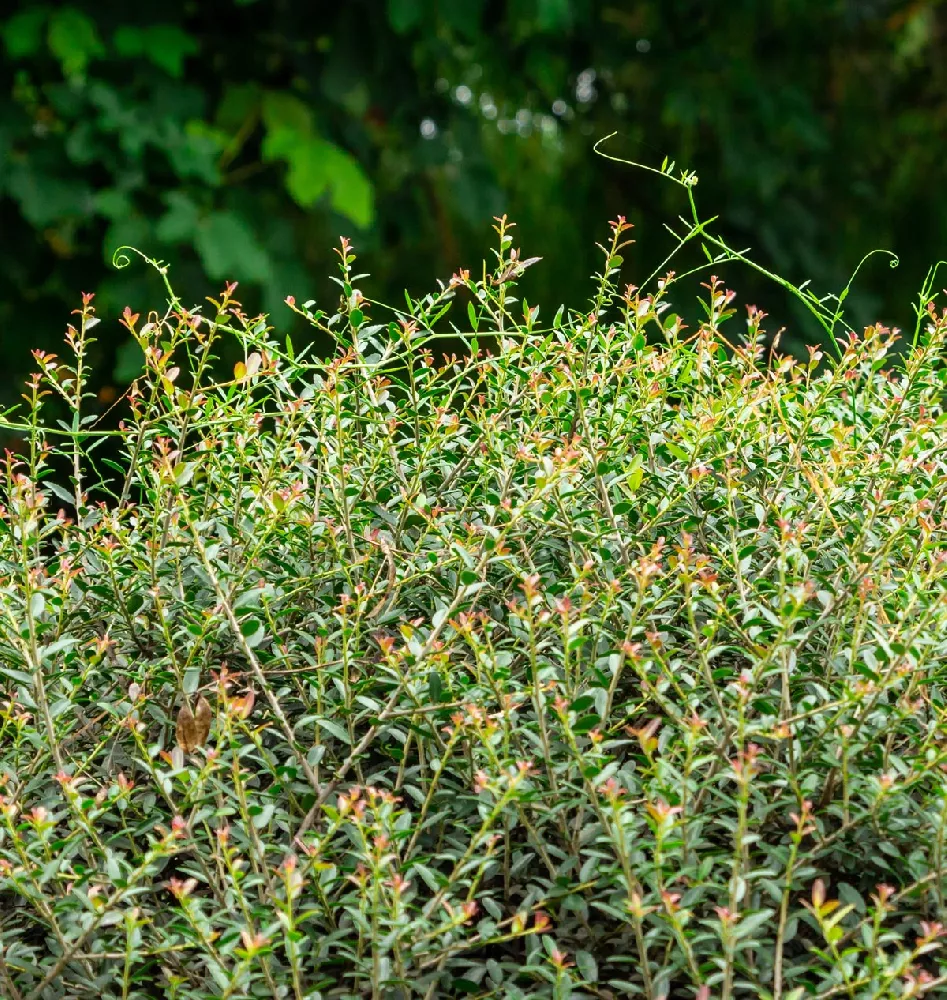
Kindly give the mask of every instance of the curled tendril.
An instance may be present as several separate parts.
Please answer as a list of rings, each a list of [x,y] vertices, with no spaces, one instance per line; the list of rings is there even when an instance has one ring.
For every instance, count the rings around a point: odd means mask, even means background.
[[[114,251],[111,262],[114,267],[118,269],[123,269],[132,263],[132,254],[136,255],[153,266],[157,266],[157,262],[149,258],[143,253],[135,247],[122,245]]]
[[[845,297],[863,265],[873,256],[877,254],[881,254],[886,255],[889,259],[889,267],[893,269],[897,268],[900,264],[900,260],[897,254],[892,251],[881,248],[877,248],[868,252],[861,260],[854,270],[840,297],[841,298]]]
[[[894,252],[881,248],[877,248],[864,255],[855,268],[843,289],[837,296],[830,296],[836,300],[837,307],[831,318],[831,332],[834,333],[835,326],[840,322],[846,330],[852,331],[851,326],[842,319],[842,304],[847,297],[862,267],[874,256],[878,254],[886,255],[889,259],[889,267],[893,269],[898,267],[900,263],[899,257]]]
[[[161,261],[151,258],[135,247],[127,245],[117,247],[112,256],[112,265],[118,269],[123,269],[133,263],[133,254],[155,269],[162,279],[173,307],[180,307],[180,301],[170,285],[168,278],[168,265]]]

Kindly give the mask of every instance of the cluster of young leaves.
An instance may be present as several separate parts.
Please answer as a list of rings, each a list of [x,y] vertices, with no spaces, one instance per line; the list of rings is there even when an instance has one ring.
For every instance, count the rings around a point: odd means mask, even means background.
[[[758,247],[780,273],[835,283],[862,246],[885,244],[904,256],[905,271],[888,279],[882,301],[859,292],[849,304],[860,317],[894,317],[944,231],[940,132],[947,89],[937,0],[802,0],[770,4],[741,0],[719,18],[696,0],[621,5],[601,0],[519,0],[514,4],[428,0],[357,0],[344,4],[281,4],[244,0],[169,5],[149,0],[130,6],[79,0],[59,4],[17,0],[0,11],[0,266],[0,350],[14,355],[24,314],[36,328],[52,330],[78,287],[95,291],[103,319],[148,294],[140,271],[103,276],[101,262],[125,243],[174,261],[177,286],[196,297],[207,284],[240,275],[244,294],[271,314],[288,291],[321,295],[330,233],[361,226],[360,240],[372,253],[381,297],[388,299],[478,255],[482,230],[494,214],[515,213],[533,245],[558,245],[561,252],[533,277],[536,297],[572,300],[589,270],[595,220],[649,208],[655,196],[588,155],[591,142],[613,129],[622,133],[623,154],[650,159],[652,148],[671,149],[699,169],[734,241]],[[96,367],[103,383],[123,389],[140,370],[140,354],[116,322],[100,329]],[[0,400],[14,399],[25,368],[0,376]]]
[[[947,574],[944,361],[947,315],[923,300],[915,342],[891,362],[895,333],[879,326],[840,341],[838,357],[798,362],[765,350],[759,310],[738,330],[732,292],[710,277],[702,324],[688,330],[668,305],[673,273],[648,289],[616,286],[629,226],[614,222],[590,308],[560,311],[548,324],[515,291],[534,260],[514,249],[511,226],[501,218],[496,266],[477,277],[462,269],[433,293],[392,310],[365,297],[350,243],[342,241],[339,309],[287,303],[339,345],[334,357],[319,362],[243,310],[232,284],[200,310],[171,295],[167,312],[123,317],[146,359],[115,431],[87,412],[94,309],[85,295],[61,358],[39,351],[22,408],[2,421],[25,441],[4,463],[0,516],[0,988],[12,1000],[77,997],[512,998],[885,998],[939,995],[947,981],[945,926]],[[221,381],[212,362],[227,341],[238,342],[244,359]],[[464,340],[463,358],[440,355],[443,336]]]

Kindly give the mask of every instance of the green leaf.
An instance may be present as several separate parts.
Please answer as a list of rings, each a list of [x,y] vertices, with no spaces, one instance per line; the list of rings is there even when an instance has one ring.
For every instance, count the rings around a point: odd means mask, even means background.
[[[175,481],[178,485],[183,486],[188,485],[191,481],[198,465],[196,462],[177,463],[173,468],[173,473]]]
[[[47,661],[51,660],[60,653],[72,649],[80,641],[75,637],[63,637],[47,645],[39,646],[38,653],[42,660]],[[47,488],[51,484],[45,484]]]
[[[160,241],[171,244],[181,243],[192,240],[199,223],[199,214],[197,206],[183,191],[170,191],[163,197],[168,209],[157,222],[155,233]]]
[[[115,219],[130,214],[132,210],[132,202],[127,192],[117,187],[101,189],[94,196],[95,209],[101,214],[108,218]]]
[[[87,218],[95,204],[92,190],[77,177],[60,177],[32,167],[30,162],[19,162],[10,165],[6,179],[6,192],[17,202],[23,215],[34,228],[42,230],[61,220]]]
[[[282,156],[289,164],[285,186],[295,202],[304,207],[312,207],[328,190],[332,208],[361,228],[370,224],[374,214],[373,189],[371,183],[359,164],[349,153],[326,141],[316,138],[301,141],[291,140],[291,133],[279,130],[267,138],[265,156],[270,157]]]
[[[37,54],[42,46],[42,29],[48,15],[48,8],[40,4],[30,6],[13,16],[2,29],[3,40],[7,52],[11,59],[20,59]]]
[[[257,813],[252,807],[250,811],[252,815],[251,821],[255,829],[262,829],[270,823],[275,811],[275,807],[272,803],[259,808]]]
[[[313,133],[312,115],[308,106],[298,97],[282,91],[268,91],[263,95],[262,108],[262,117],[268,132],[288,133],[300,139],[310,137]],[[287,151],[281,150],[276,156],[285,156]]]
[[[233,212],[216,212],[206,217],[198,227],[195,240],[196,249],[209,276],[216,279],[231,280],[238,278],[253,282],[264,282],[270,277],[271,265],[268,255],[257,243],[254,233],[240,216]]]
[[[601,724],[601,720],[599,716],[593,712],[577,720],[572,728],[573,732],[579,734],[583,734],[591,731]]]
[[[74,76],[83,74],[88,65],[94,58],[104,55],[106,51],[97,33],[95,23],[82,12],[72,7],[65,7],[54,11],[50,17],[47,38],[49,49],[60,62],[65,76]]]
[[[327,719],[317,719],[317,723],[320,727],[340,741],[347,745],[351,742],[348,732],[339,724]]]
[[[307,134],[297,132],[293,129],[276,126],[269,128],[261,144],[261,158],[266,162],[273,162],[281,159],[288,161],[292,160],[301,147],[311,142],[311,137]]]
[[[541,31],[548,32],[567,30],[572,26],[573,18],[573,13],[571,0],[537,0],[536,23]]]
[[[464,994],[472,994],[480,992],[480,988],[477,983],[462,977],[453,979],[452,988],[457,992]]]
[[[183,690],[185,694],[192,694],[197,691],[199,684],[201,671],[199,667],[190,667],[185,671],[183,683]]]
[[[214,117],[215,123],[222,129],[232,135],[238,131],[247,119],[251,115],[261,106],[261,91],[258,84],[251,82],[228,85],[224,90]]]
[[[200,52],[200,47],[196,39],[175,25],[155,25],[149,31],[150,45],[148,55],[153,63],[163,69],[172,77],[179,78],[183,76],[185,59]]]
[[[26,685],[32,685],[35,680],[32,675],[23,671],[13,669],[0,664],[0,672],[13,680],[17,681]]]
[[[302,207],[310,207],[323,195],[329,186],[330,178],[328,157],[326,156],[327,144],[317,138],[293,144],[286,157],[289,165],[286,181],[286,187],[292,198]],[[291,133],[276,133],[276,138],[280,140]]]
[[[389,26],[398,34],[404,34],[419,24],[422,19],[424,11],[421,0],[388,0],[387,9]]]
[[[58,484],[50,481],[43,482],[43,489],[51,493],[66,503],[75,503],[75,495]]]
[[[840,882],[837,887],[840,901],[846,904],[853,905],[860,914],[864,914],[867,910],[867,906],[863,896],[850,883]]]
[[[141,55],[145,47],[144,41],[146,29],[128,25],[123,25],[116,30],[113,36],[112,43],[118,55],[124,57],[132,57]]]
[[[592,954],[584,950],[578,950],[576,953],[576,965],[586,983],[598,983],[598,966]]]
[[[747,937],[770,921],[775,911],[771,909],[764,909],[764,910],[751,914],[740,921],[734,929],[734,937],[738,940]]]
[[[351,154],[315,134],[310,109],[303,101],[291,94],[271,91],[263,96],[262,115],[267,132],[262,144],[261,154],[264,161],[285,160],[289,168],[286,177],[286,187],[293,200],[303,207],[311,207],[329,190],[331,207],[361,228],[370,224],[374,216],[373,189],[371,182],[358,162]]]
[[[113,44],[119,55],[127,57],[144,57],[174,78],[180,78],[183,74],[185,58],[199,52],[199,45],[193,37],[178,26],[170,24],[156,24],[141,28],[127,25],[118,28],[113,37]]]
[[[160,140],[163,151],[170,161],[174,173],[181,179],[191,177],[213,187],[219,182],[218,156],[229,140],[226,134],[202,121],[192,119],[182,128],[175,122],[162,129]]]
[[[333,208],[361,228],[365,228],[372,222],[374,215],[374,193],[372,184],[360,165],[351,154],[335,146],[330,146],[327,154],[332,192],[331,203]]]

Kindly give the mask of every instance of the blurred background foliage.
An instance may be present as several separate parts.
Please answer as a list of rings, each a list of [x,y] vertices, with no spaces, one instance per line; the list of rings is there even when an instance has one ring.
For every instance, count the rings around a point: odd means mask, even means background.
[[[698,201],[732,243],[794,281],[837,292],[866,251],[886,246],[902,257],[898,271],[872,262],[847,304],[853,324],[879,320],[907,327],[916,288],[947,242],[947,69],[944,5],[937,0],[401,0],[349,0],[337,4],[276,0],[6,2],[0,15],[0,343],[4,355],[0,399],[11,399],[30,363],[26,346],[57,350],[64,322],[82,290],[97,292],[104,402],[135,375],[140,358],[116,319],[125,303],[139,309],[159,302],[156,277],[142,266],[115,271],[110,264],[114,248],[128,243],[168,262],[182,298],[196,302],[229,279],[239,280],[245,307],[269,311],[283,328],[293,328],[281,299],[335,296],[327,279],[339,233],[353,238],[373,297],[401,302],[403,288],[420,293],[462,266],[477,267],[491,244],[491,217],[509,212],[524,253],[545,258],[528,272],[524,293],[550,313],[561,300],[582,306],[608,220],[621,212],[637,225],[624,278],[641,281],[672,243],[662,226],[683,210],[680,188],[593,155],[594,140],[617,130],[608,151],[657,166],[666,154],[699,174]],[[792,327],[792,347],[814,333],[775,288],[747,273],[723,275],[741,294]]]

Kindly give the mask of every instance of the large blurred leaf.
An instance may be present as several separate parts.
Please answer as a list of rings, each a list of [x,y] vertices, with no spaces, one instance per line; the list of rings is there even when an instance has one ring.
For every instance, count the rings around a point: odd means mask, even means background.
[[[71,177],[60,177],[30,169],[28,165],[18,161],[10,166],[6,187],[8,192],[17,202],[25,218],[38,229],[44,229],[59,220],[84,216],[95,210],[92,190],[82,179]]]
[[[158,221],[156,228],[156,234],[159,240],[168,244],[184,243],[192,240],[198,227],[199,217],[198,208],[190,197],[182,191],[170,191],[164,198],[167,210]]]
[[[287,146],[285,157],[289,164],[287,179],[287,189],[295,201],[303,207],[311,207],[322,195],[330,183],[330,163],[327,153],[332,147],[321,140],[307,137]],[[276,133],[282,142],[288,133]]]
[[[108,218],[113,219],[129,216],[133,211],[133,205],[132,200],[128,193],[118,187],[101,189],[95,193],[94,198],[95,207],[98,213]]]
[[[16,14],[3,26],[2,33],[5,49],[12,59],[21,59],[36,54],[42,48],[43,42],[42,30],[47,18],[48,8],[41,4],[35,4]]]
[[[171,123],[160,129],[160,146],[171,161],[175,174],[181,179],[194,178],[208,185],[215,185],[218,180],[217,157],[226,138],[200,121],[187,123],[183,129],[175,123]]]
[[[251,115],[259,110],[261,103],[260,89],[259,85],[253,82],[242,82],[228,85],[224,91],[216,111],[215,121],[219,127],[229,133],[236,133]]]
[[[310,136],[313,131],[313,125],[311,111],[303,101],[294,95],[283,92],[270,90],[263,96],[262,109],[263,119],[269,134],[292,135],[301,138]],[[284,155],[282,152],[274,155]]]
[[[195,244],[207,274],[216,279],[262,282],[267,280],[271,271],[268,255],[256,242],[253,230],[239,214],[226,211],[213,213],[201,221],[197,230]]]
[[[127,57],[144,57],[167,72],[172,77],[179,78],[183,75],[184,63],[187,57],[196,54],[199,50],[199,45],[193,37],[177,25],[169,24],[156,24],[143,27],[125,25],[118,28],[113,37],[113,43],[118,54]]]
[[[286,187],[292,198],[302,207],[312,207],[329,189],[332,207],[361,228],[368,226],[373,219],[373,188],[371,182],[353,156],[315,134],[311,112],[304,102],[292,95],[270,92],[264,96],[262,114],[267,131],[262,146],[262,154],[265,160],[283,160],[288,164]]]
[[[574,0],[537,0],[537,25],[544,31],[555,31],[568,29],[572,23]]]
[[[354,157],[340,148],[326,144],[325,157],[330,178],[331,190],[331,204],[335,210],[349,219],[356,225],[363,228],[370,224],[374,215],[374,205],[373,188],[371,182]]]
[[[388,0],[387,10],[389,23],[394,31],[399,34],[403,34],[415,27],[419,24],[424,14],[424,5],[423,0]]]
[[[51,52],[61,63],[64,73],[68,76],[82,74],[93,59],[105,54],[105,48],[100,39],[94,21],[83,12],[71,6],[67,6],[53,11],[50,16],[47,40]]]

